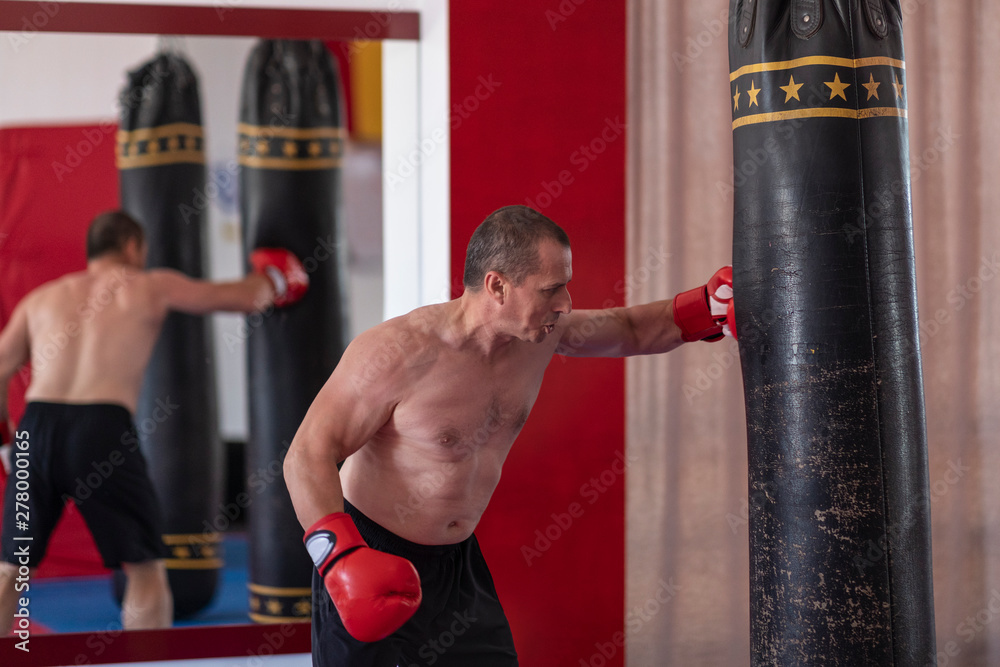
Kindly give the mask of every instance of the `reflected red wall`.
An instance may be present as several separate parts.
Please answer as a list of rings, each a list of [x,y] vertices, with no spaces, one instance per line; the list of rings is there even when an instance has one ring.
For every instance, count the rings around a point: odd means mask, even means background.
[[[66,273],[84,269],[86,265],[85,236],[87,226],[95,214],[119,206],[118,177],[114,154],[116,123],[98,125],[0,128],[0,326],[5,325],[17,303],[32,289]],[[39,577],[93,574],[105,571],[89,533],[75,508],[69,507],[50,542],[47,556],[38,571]],[[10,384],[9,401],[11,416],[16,422],[23,412],[23,397],[28,378],[20,373]],[[59,341],[53,341],[55,351]]]
[[[490,211],[508,204],[532,204],[566,229],[573,245],[574,278],[570,286],[575,308],[592,308],[623,304],[625,188],[625,0],[526,1],[500,4],[484,0],[451,2],[452,277],[454,286],[460,284],[466,244],[474,229]],[[505,466],[502,481],[477,532],[514,631],[522,665],[621,665],[624,607],[624,482],[617,456],[624,452],[624,365],[622,361],[553,358],[537,403]]]

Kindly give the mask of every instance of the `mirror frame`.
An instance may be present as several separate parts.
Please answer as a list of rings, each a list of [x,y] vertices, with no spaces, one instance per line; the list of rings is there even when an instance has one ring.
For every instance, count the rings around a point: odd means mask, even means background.
[[[316,0],[307,7],[268,7],[265,0],[214,0],[214,5],[140,4],[134,0],[112,3],[0,0],[0,32],[36,32],[222,36],[298,39],[383,40],[383,193],[384,315],[387,319],[426,304],[450,299],[450,154],[448,0]],[[89,664],[258,656],[311,652],[309,623],[274,626],[251,624],[202,626],[126,632],[112,629],[101,632],[32,635],[30,661],[39,667],[79,663],[81,657]],[[22,655],[15,647],[18,637],[0,637],[0,656]],[[385,187],[387,171],[395,166],[393,186]]]

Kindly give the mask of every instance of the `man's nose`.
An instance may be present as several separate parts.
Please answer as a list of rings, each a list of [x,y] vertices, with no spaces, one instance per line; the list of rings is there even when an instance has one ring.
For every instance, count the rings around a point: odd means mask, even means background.
[[[558,300],[554,309],[557,312],[564,314],[569,314],[572,309],[572,300],[568,290],[564,287],[562,290],[562,298]]]

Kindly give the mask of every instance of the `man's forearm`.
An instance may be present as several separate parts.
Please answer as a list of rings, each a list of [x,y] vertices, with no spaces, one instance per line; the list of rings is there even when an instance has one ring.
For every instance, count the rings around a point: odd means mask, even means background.
[[[328,464],[316,465],[303,459],[305,455],[295,448],[293,443],[285,459],[283,466],[285,481],[296,515],[303,528],[307,528],[328,514],[344,511],[343,492],[339,472],[335,465]]]

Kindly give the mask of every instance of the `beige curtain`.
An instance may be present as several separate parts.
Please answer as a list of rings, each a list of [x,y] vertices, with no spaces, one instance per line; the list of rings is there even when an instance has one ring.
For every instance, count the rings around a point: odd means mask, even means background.
[[[1000,665],[1000,342],[1000,121],[1000,3],[993,0],[903,0],[915,235],[930,461],[935,599],[939,666]],[[627,361],[627,447],[640,463],[630,468],[627,495],[627,665],[749,665],[749,620],[746,443],[741,374],[734,342],[690,345],[668,355]],[[634,304],[666,297],[705,281],[716,267],[731,260],[732,159],[726,0],[630,0],[629,7],[628,301]]]

